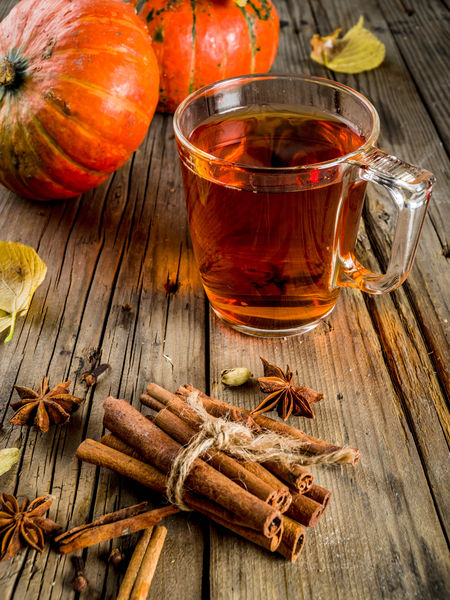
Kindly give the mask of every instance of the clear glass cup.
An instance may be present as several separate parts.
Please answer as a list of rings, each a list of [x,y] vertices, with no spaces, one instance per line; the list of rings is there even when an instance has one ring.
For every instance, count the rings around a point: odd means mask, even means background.
[[[191,237],[204,288],[215,313],[232,327],[248,334],[263,336],[295,335],[312,329],[334,308],[342,287],[354,287],[373,294],[388,293],[402,284],[411,269],[434,178],[430,172],[403,162],[375,147],[379,132],[379,120],[376,110],[365,97],[348,87],[330,80],[308,76],[264,74],[244,76],[218,82],[195,92],[183,101],[174,115],[174,127],[182,169]],[[397,221],[389,264],[385,274],[373,273],[361,265],[354,256],[354,247],[368,180],[387,189],[397,212]]]

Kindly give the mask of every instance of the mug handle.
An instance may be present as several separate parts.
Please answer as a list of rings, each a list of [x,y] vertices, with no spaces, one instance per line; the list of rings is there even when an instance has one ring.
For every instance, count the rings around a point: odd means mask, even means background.
[[[379,184],[387,189],[397,211],[397,222],[388,266],[385,274],[374,273],[360,264],[352,254],[350,259],[344,259],[338,283],[340,286],[357,288],[372,294],[381,294],[391,292],[400,286],[407,277],[412,266],[432,187],[435,179],[432,173],[404,162],[374,147],[370,147],[360,154],[349,158],[348,162],[359,167],[357,177],[362,180]]]

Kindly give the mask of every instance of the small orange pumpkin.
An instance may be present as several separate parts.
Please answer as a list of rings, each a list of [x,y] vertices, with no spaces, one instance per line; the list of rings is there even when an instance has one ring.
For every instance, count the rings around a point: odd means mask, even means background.
[[[158,100],[159,70],[146,27],[137,17],[132,7],[118,0],[21,0],[0,24],[0,183],[22,196],[39,200],[72,197],[98,185],[126,161],[145,136]]]
[[[190,93],[200,87],[225,78],[251,73],[266,72],[272,65],[276,55],[279,36],[279,17],[271,0],[248,0],[244,6],[239,6],[237,0],[132,0],[140,18],[147,24],[153,40],[154,48],[160,67],[161,76],[159,110],[173,112],[178,104]]]

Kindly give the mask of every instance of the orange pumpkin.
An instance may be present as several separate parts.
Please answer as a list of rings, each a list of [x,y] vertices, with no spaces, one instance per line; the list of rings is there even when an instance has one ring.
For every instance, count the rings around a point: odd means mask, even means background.
[[[146,28],[136,15],[132,7],[118,0],[22,0],[0,24],[0,183],[20,195],[39,200],[72,197],[98,185],[127,160],[144,138],[157,105],[159,80],[158,66]]]
[[[238,5],[236,0],[131,0],[141,18],[148,26],[160,68],[161,76],[159,110],[173,112],[177,105],[190,93],[200,87],[225,78],[252,73],[269,71],[276,56],[279,34],[279,19],[272,0],[248,0],[244,7]]]

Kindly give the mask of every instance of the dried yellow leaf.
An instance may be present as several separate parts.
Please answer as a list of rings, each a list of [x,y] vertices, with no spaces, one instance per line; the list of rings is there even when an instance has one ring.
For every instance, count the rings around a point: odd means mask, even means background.
[[[4,342],[10,341],[13,334],[16,317],[25,315],[29,307],[33,295],[37,287],[41,284],[45,277],[47,269],[46,265],[32,248],[17,242],[0,241],[0,333],[9,329],[8,335]]]
[[[19,450],[16,448],[8,448],[0,450],[0,475],[5,473],[18,461],[19,457]]]
[[[322,37],[317,34],[311,39],[312,52],[310,57],[315,61],[324,65],[330,69],[337,72],[352,74],[358,73],[376,68],[383,62],[385,55],[385,46],[368,30],[363,25],[363,17],[361,16],[357,24],[348,31],[343,37],[339,38],[342,28],[336,29],[330,36]]]

